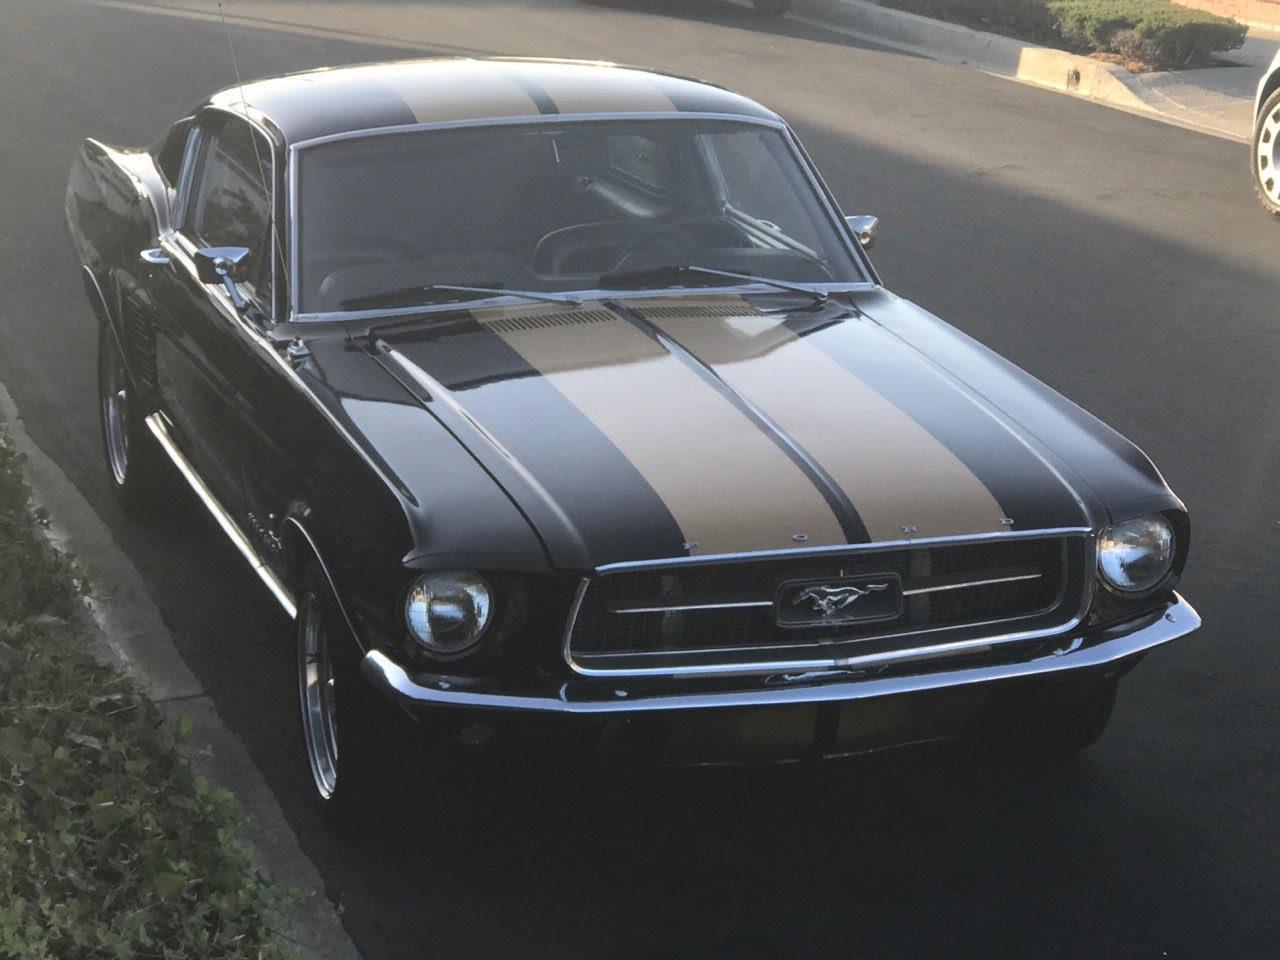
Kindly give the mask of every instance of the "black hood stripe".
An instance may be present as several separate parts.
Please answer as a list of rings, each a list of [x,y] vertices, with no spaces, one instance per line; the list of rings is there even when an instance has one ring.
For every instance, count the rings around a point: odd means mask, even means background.
[[[991,492],[1015,530],[1071,527],[1087,522],[1074,494],[1016,434],[1014,429],[977,404],[943,373],[870,320],[839,320],[833,324],[830,317],[793,314],[787,322],[791,329],[891,401],[949,449]]]
[[[892,400],[796,334],[784,313],[764,314],[740,298],[714,294],[704,298],[639,302],[634,309],[710,367],[737,394],[759,408],[838,483],[856,510],[872,542],[989,533],[1003,531],[1001,506],[978,477],[941,442],[896,406]],[[707,307],[737,304],[719,317]]]
[[[637,560],[687,555],[682,531],[665,504],[631,462],[559,391],[496,333],[466,314],[460,318],[397,334],[385,333],[382,339],[450,391],[454,403],[502,445],[557,503],[575,528],[566,534],[552,511],[535,512],[538,495],[522,487],[520,475],[505,463],[501,449],[483,443],[471,450],[526,510],[558,564],[586,568],[608,559]],[[578,556],[577,541],[585,545],[587,556]]]
[[[789,457],[821,493],[839,522],[847,542],[854,544],[869,542],[870,536],[856,509],[844,491],[817,461],[763,411],[746,398],[733,390],[712,368],[656,327],[642,315],[627,308],[626,303],[609,303],[610,307],[629,319],[687,366],[737,408]]]
[[[689,555],[707,555],[846,543],[846,535],[832,509],[810,477],[744,410],[625,316],[611,311],[608,320],[599,319],[601,305],[589,304],[577,312],[585,322],[567,323],[569,316],[553,307],[476,311],[476,315],[559,391],[631,462],[665,504],[680,527]],[[539,319],[551,311],[556,321],[513,330],[507,320],[514,315],[526,320]]]

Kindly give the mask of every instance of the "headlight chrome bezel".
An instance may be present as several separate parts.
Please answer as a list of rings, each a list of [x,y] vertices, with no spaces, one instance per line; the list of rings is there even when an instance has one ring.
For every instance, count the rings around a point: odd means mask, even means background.
[[[1113,524],[1100,531],[1097,542],[1097,569],[1099,582],[1115,595],[1130,600],[1143,598],[1159,591],[1169,583],[1174,573],[1180,550],[1178,532],[1168,516],[1158,513]],[[1137,577],[1128,576],[1129,569],[1154,561],[1153,569]]]
[[[421,572],[409,585],[404,596],[403,609],[404,628],[411,643],[416,650],[436,660],[445,661],[454,660],[474,654],[494,627],[497,617],[497,599],[490,580],[476,570],[441,570]],[[436,613],[437,619],[448,614],[449,597],[470,600],[471,610],[459,608],[455,613],[463,623],[469,617],[479,625],[468,629],[462,640],[453,636],[458,626],[442,630],[432,622],[434,604],[439,603],[442,609]]]

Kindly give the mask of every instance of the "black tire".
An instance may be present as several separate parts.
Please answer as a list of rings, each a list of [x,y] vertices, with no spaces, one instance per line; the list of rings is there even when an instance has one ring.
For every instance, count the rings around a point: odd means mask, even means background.
[[[301,747],[302,765],[322,814],[336,828],[347,830],[398,807],[408,780],[404,765],[414,761],[403,749],[414,722],[371,686],[360,670],[361,653],[319,564],[310,561],[303,570],[297,601],[298,615],[295,624],[302,742]],[[327,743],[334,747],[331,755],[321,756]]]
[[[992,753],[1038,757],[1067,757],[1088,749],[1102,737],[1112,716],[1118,689],[1118,679],[1091,679],[1029,685],[1009,692],[998,693],[989,706],[981,727],[981,738],[984,746]]]
[[[101,435],[109,479],[116,499],[127,512],[137,513],[153,499],[162,482],[164,465],[161,450],[144,422],[149,411],[139,402],[139,395],[124,365],[123,353],[114,332],[106,322],[99,325],[98,348],[98,407]]]
[[[753,6],[756,12],[762,16],[773,17],[778,17],[783,15],[792,7],[792,0],[752,0]]]
[[[1251,142],[1250,163],[1252,181],[1256,197],[1263,208],[1273,217],[1280,218],[1280,88],[1266,99],[1257,117]]]

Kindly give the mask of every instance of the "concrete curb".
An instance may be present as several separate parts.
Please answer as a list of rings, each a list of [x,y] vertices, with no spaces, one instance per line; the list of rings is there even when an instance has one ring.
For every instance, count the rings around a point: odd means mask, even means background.
[[[1144,84],[1118,65],[877,5],[866,0],[796,0],[792,16],[811,25],[831,28],[854,37],[937,60],[974,67],[989,73],[1084,98],[1127,111],[1152,116],[1172,124],[1237,141],[1247,141],[1249,135],[1170,111],[1157,95],[1147,99]]]
[[[270,789],[237,737],[224,725],[213,702],[182,659],[136,568],[115,542],[108,528],[58,466],[29,438],[19,411],[7,390],[0,383],[0,429],[26,460],[23,470],[36,502],[48,512],[50,522],[44,532],[55,549],[73,555],[90,580],[92,595],[86,599],[89,626],[97,635],[100,657],[123,668],[140,681],[170,724],[188,714],[196,723],[189,745],[189,760],[200,775],[234,793],[253,822],[249,839],[257,865],[279,884],[315,892],[297,909],[292,938],[316,960],[361,960],[327,897],[318,871],[304,853]]]

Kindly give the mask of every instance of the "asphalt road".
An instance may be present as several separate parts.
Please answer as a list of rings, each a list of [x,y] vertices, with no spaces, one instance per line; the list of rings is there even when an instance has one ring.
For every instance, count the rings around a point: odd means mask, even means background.
[[[877,50],[799,24],[765,23],[716,1],[588,6],[558,1],[467,3],[231,1],[232,35],[245,76],[436,49],[611,58],[697,75],[752,94],[790,117],[848,212],[882,216],[878,263],[889,285],[1004,353],[1130,436],[1151,454],[1192,511],[1195,538],[1184,589],[1206,620],[1202,632],[1151,657],[1126,682],[1110,733],[1089,755],[1068,767],[1027,769],[983,761],[961,747],[934,747],[812,767],[678,771],[623,777],[592,768],[518,763],[468,784],[442,783],[422,815],[371,827],[357,843],[337,841],[310,812],[297,755],[291,654],[286,623],[192,499],[177,489],[147,523],[128,522],[112,504],[99,451],[94,402],[94,332],[61,216],[66,170],[82,136],[140,145],[232,73],[221,26],[208,20],[73,0],[5,0],[0,11],[0,376],[22,408],[30,433],[96,506],[143,574],[185,657],[272,785],[366,958],[958,956],[1013,957],[1275,957],[1280,950],[1280,697],[1276,696],[1280,641],[1280,230],[1251,201],[1243,147],[958,68]]]

